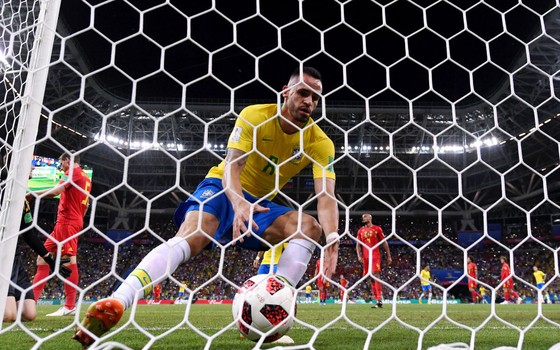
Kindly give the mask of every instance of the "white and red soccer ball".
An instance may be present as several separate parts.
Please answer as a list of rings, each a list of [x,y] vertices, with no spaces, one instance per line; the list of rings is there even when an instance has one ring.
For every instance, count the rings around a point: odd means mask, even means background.
[[[251,340],[255,341],[259,341],[261,336],[265,336],[264,343],[272,342],[278,339],[288,332],[292,325],[297,311],[297,306],[295,290],[282,280],[272,275],[256,275],[245,281],[234,297],[232,308],[233,318],[237,323],[237,326],[242,335]]]

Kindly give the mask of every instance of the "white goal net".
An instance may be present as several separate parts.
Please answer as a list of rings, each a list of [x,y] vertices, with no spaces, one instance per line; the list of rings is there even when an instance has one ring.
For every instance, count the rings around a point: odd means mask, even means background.
[[[65,285],[58,272],[51,275],[37,303],[37,319],[25,323],[21,310],[15,320],[0,324],[0,349],[22,337],[25,348],[70,348],[72,335],[90,303],[110,295],[152,248],[172,238],[177,230],[172,220],[177,205],[186,200],[210,169],[226,157],[227,142],[239,112],[249,104],[281,103],[281,91],[293,70],[301,65],[317,68],[323,76],[323,92],[314,119],[336,145],[334,166],[341,238],[338,267],[329,284],[325,301],[320,303],[314,262],[324,254],[318,247],[297,290],[299,303],[296,322],[289,334],[295,343],[276,345],[300,349],[425,348],[453,342],[472,349],[505,347],[548,349],[559,341],[560,321],[560,6],[557,0],[520,1],[336,0],[245,1],[115,0],[4,0],[0,6],[0,142],[2,178],[0,184],[0,312],[6,308],[8,289],[32,292],[11,282],[15,252],[23,252],[21,262],[31,282],[36,271],[36,254],[16,239],[27,230],[20,226],[25,193],[57,184],[60,174],[53,166],[64,152],[79,157],[93,184],[78,248],[77,314],[59,318],[45,317],[65,303]],[[256,273],[255,253],[223,241],[212,250],[205,250],[161,282],[161,292],[136,301],[119,325],[97,342],[94,347],[137,348],[250,348],[257,345],[239,339],[227,305],[232,299],[241,283]],[[365,274],[355,252],[363,214],[370,214],[385,236],[393,261],[388,265],[383,241],[376,246],[381,251],[381,275]],[[304,170],[281,190],[275,202],[318,217],[311,169]],[[56,222],[58,200],[40,197],[32,201],[33,229],[44,241]],[[513,275],[514,291],[504,294],[500,256],[505,257]],[[468,258],[479,267],[474,287],[469,284]],[[422,290],[422,269],[429,267],[431,292]],[[535,275],[535,268],[545,274],[543,282]],[[312,286],[311,299],[306,299],[306,286]],[[349,283],[342,288],[342,275]],[[33,164],[34,179],[28,179]],[[370,309],[382,302],[381,310]]]

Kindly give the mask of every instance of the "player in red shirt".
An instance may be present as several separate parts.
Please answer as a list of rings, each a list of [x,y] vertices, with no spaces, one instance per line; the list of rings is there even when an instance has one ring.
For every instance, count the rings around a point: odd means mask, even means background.
[[[468,256],[467,259],[467,270],[469,278],[468,279],[468,287],[471,294],[473,303],[477,304],[477,298],[481,300],[482,300],[482,297],[477,290],[477,283],[476,279],[478,279],[478,273],[477,266],[474,262],[471,256]]]
[[[91,189],[91,180],[80,166],[80,156],[73,150],[68,153],[64,153],[59,158],[64,175],[56,187],[49,189],[27,194],[26,198],[30,199],[35,197],[50,198],[60,195],[56,224],[50,236],[44,243],[45,248],[55,256],[59,248],[55,242],[65,242],[60,246],[62,258],[69,258],[70,262],[66,265],[72,272],[64,285],[66,298],[65,305],[55,312],[46,316],[70,316],[76,313],[76,290],[71,284],[78,285],[78,270],[76,256],[78,248],[78,238],[76,234],[83,229],[83,219],[89,205],[89,199],[88,195]],[[37,271],[33,280],[35,301],[39,298],[46,284],[49,273],[49,265],[39,256],[37,262]]]
[[[371,273],[375,278],[372,282],[372,293],[375,297],[377,301],[376,308],[382,308],[382,286],[379,281],[381,269],[381,257],[379,245],[381,241],[386,254],[387,265],[390,265],[392,261],[391,255],[387,241],[384,241],[385,237],[382,228],[372,224],[372,214],[362,214],[362,221],[365,225],[359,229],[357,236],[360,243],[356,245],[358,261],[363,263],[363,277],[370,274],[369,264],[371,260]]]
[[[339,282],[341,287],[339,293],[339,299],[341,303],[344,302],[344,298],[346,293],[346,288],[348,285],[348,281],[341,273],[340,278],[340,282]]]
[[[502,265],[501,272],[501,280],[506,282],[503,283],[504,296],[504,300],[501,304],[508,304],[510,301],[520,303],[522,302],[522,297],[521,299],[519,295],[514,289],[514,284],[513,279],[511,276],[511,270],[508,261],[507,257],[503,256],[500,256],[500,261]]]
[[[154,286],[153,294],[154,298],[154,302],[159,302],[161,298],[161,285],[162,284],[158,283]]]
[[[320,274],[317,280],[317,284],[319,291],[320,305],[325,305],[328,294],[328,287],[330,287],[330,283],[326,280],[323,274]],[[315,276],[317,276],[321,271],[321,260],[320,258],[316,260]]]

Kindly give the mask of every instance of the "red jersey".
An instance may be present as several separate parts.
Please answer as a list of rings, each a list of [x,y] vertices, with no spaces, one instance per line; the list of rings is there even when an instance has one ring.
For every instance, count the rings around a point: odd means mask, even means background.
[[[362,252],[364,259],[369,259],[369,255],[370,256],[368,247],[372,247],[376,245],[385,238],[383,231],[379,226],[373,225],[369,227],[367,225],[360,228],[357,234],[357,237],[359,241],[364,243],[366,246],[362,245]],[[372,249],[372,256],[380,256],[380,250],[378,245],[376,248]]]
[[[511,277],[511,272],[510,267],[505,261],[502,265],[501,272],[501,280],[503,280],[507,279]]]
[[[348,280],[345,278],[341,278],[340,280],[340,284],[344,289],[346,288],[348,284]]]
[[[468,264],[467,268],[469,277],[476,278],[477,278],[477,265],[473,262],[472,262]]]
[[[159,283],[154,286],[154,291],[153,291],[155,296],[159,296],[161,293],[161,285]]]
[[[61,193],[60,200],[58,207],[57,223],[62,224],[71,224],[83,227],[83,219],[88,206],[88,195],[91,190],[91,181],[87,174],[82,170],[80,166],[77,165],[73,168],[72,179],[65,184],[65,190]],[[68,169],[65,173],[60,182],[62,185],[68,177],[71,169]]]

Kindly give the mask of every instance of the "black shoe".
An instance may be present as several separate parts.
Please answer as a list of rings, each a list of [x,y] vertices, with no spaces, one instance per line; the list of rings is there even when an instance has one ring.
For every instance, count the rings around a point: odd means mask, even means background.
[[[371,307],[374,308],[382,308],[383,306],[383,304],[382,303],[378,303],[375,305]]]

